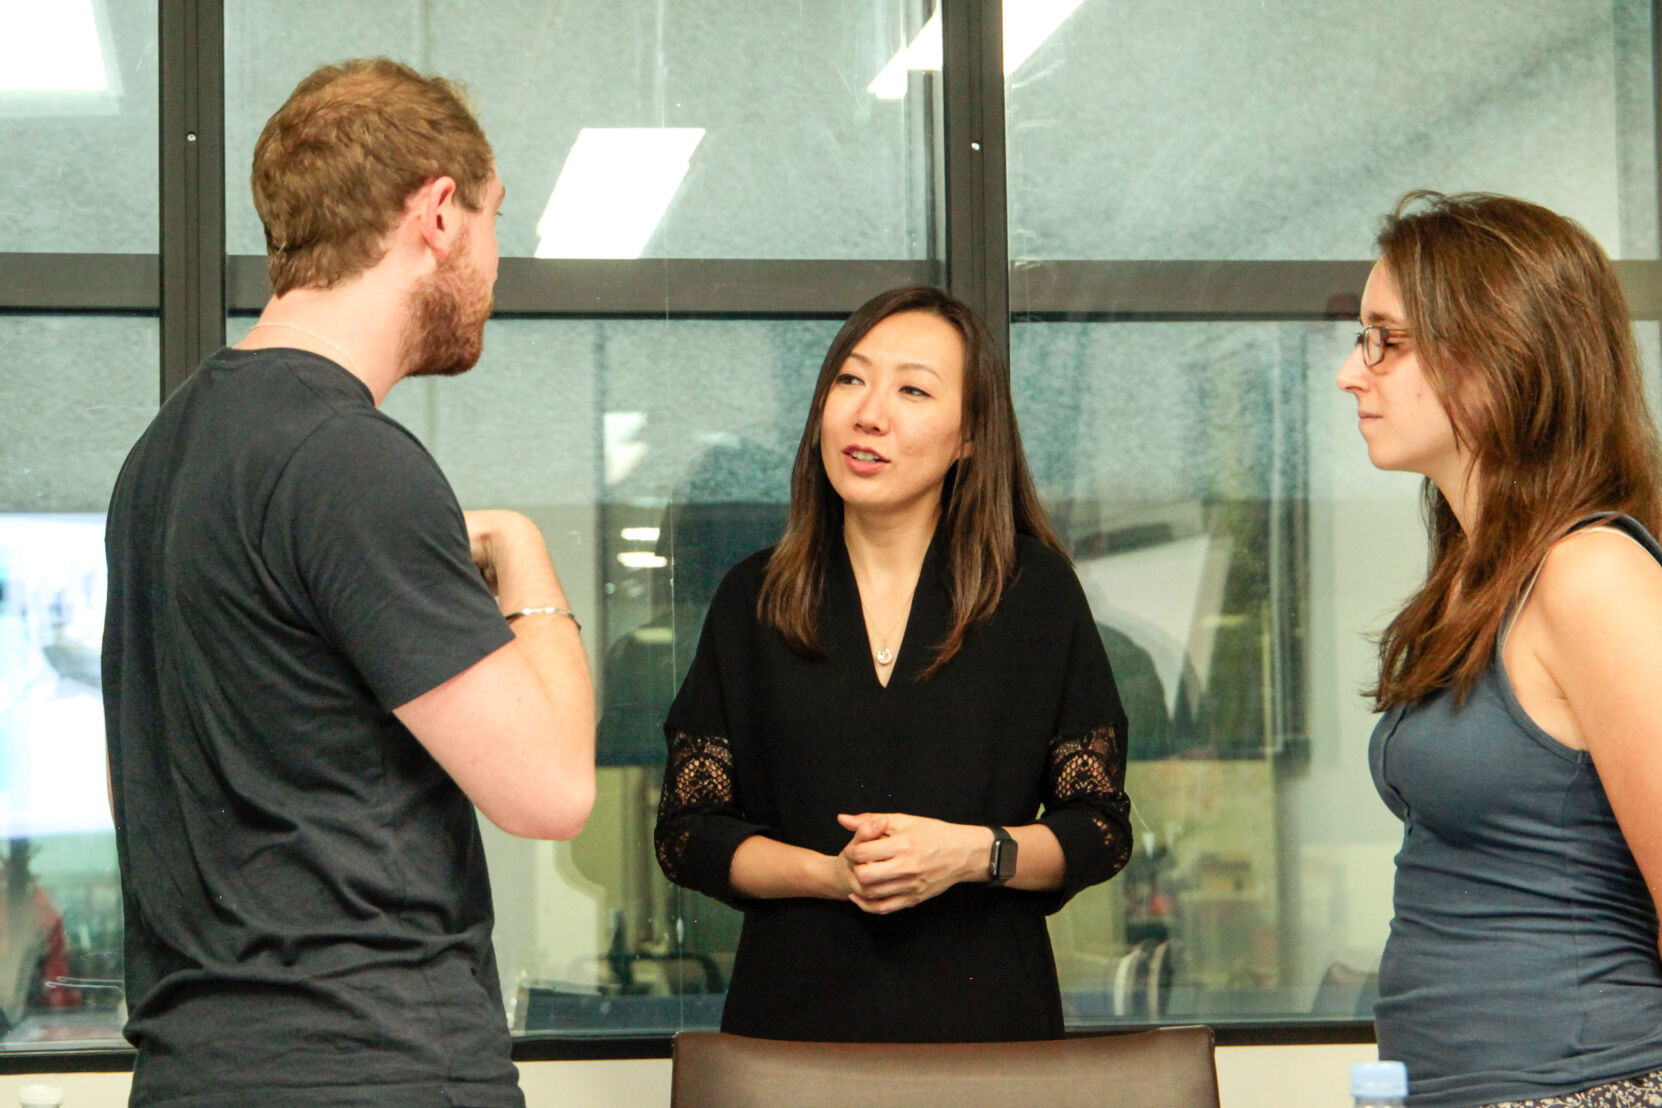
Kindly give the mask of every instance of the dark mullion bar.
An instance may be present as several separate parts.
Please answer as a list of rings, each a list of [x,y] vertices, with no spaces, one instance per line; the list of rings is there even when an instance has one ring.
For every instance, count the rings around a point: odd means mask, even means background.
[[[588,1035],[528,1034],[515,1036],[511,1054],[516,1063],[606,1060],[668,1059],[673,1055],[673,1032],[606,1035],[604,1031]],[[1218,1046],[1306,1045],[1311,1044],[1363,1044],[1375,1042],[1375,1028],[1370,1020],[1269,1019],[1252,1021],[1210,1021]],[[90,1049],[50,1049],[0,1052],[0,1075],[84,1072],[131,1072],[135,1053],[129,1048],[99,1047]],[[1153,1027],[1196,1024],[1204,1021],[1177,1015],[1158,1020],[1072,1027],[1066,1034],[1070,1038],[1144,1031]]]
[[[1140,320],[1356,319],[1360,293],[1373,263],[1365,261],[1242,261],[1180,260],[1172,261],[1018,261],[1015,268],[1024,296],[1017,318],[1135,319]],[[1662,320],[1662,262],[1651,260],[1618,260],[1614,264],[1634,319]]]
[[[158,309],[158,260],[155,255],[133,254],[78,254],[0,253],[0,312],[134,312],[155,313]]]
[[[224,344],[225,310],[223,84],[223,0],[159,0],[159,98],[161,393],[163,400],[184,381],[203,357]]]
[[[1017,311],[1020,318],[1071,317],[1099,319],[1240,319],[1263,318],[1298,319],[1357,318],[1360,292],[1372,265],[1365,261],[1079,261],[1055,261],[1017,261],[1014,270],[1024,298]]]
[[[1650,7],[1652,39],[1653,136],[1657,169],[1662,174],[1662,0],[1652,0]],[[1658,226],[1659,246],[1662,246],[1662,181],[1652,182],[1657,186]]]
[[[0,1049],[0,1076],[83,1073],[119,1073],[132,1071],[135,1052],[127,1046],[101,1043],[89,1046],[48,1046],[38,1049]]]
[[[877,290],[911,283],[941,283],[940,265],[924,260],[833,261],[723,260],[622,261],[507,258],[501,264],[495,312],[504,317],[835,317],[846,314]],[[1237,319],[1355,319],[1360,289],[1372,264],[1364,261],[1184,261],[1062,261],[1017,263],[1015,273],[1027,295],[1015,318],[1190,320]],[[144,312],[157,310],[157,258],[146,255],[0,253],[0,312]],[[1614,263],[1635,319],[1662,320],[1662,261],[1620,259]],[[259,312],[269,295],[263,257],[237,256],[228,259],[228,311]]]
[[[856,261],[826,260],[671,259],[651,261],[513,259],[503,259],[496,289],[496,313],[506,316],[553,314],[576,316],[844,316],[881,290],[901,285],[939,282],[939,264],[924,259]]]
[[[946,199],[947,279],[949,288],[981,312],[1003,352],[1009,353],[1009,293],[1002,17],[1001,0],[941,0],[943,48],[943,135]]]
[[[925,71],[910,73],[909,95],[921,95],[926,97],[922,111],[922,155],[928,174],[926,213],[928,252],[930,257],[942,260],[943,277],[931,282],[940,286],[944,281],[944,261],[947,251],[946,226],[946,201],[944,142],[944,91],[939,74]],[[918,23],[920,28],[934,12],[936,0],[916,0]]]
[[[928,260],[561,260],[503,258],[495,290],[495,314],[500,317],[530,316],[535,317],[841,317],[881,290],[902,285],[939,283],[941,266]],[[263,257],[237,256],[229,259],[228,287],[231,311],[256,312],[270,296]]]
[[[1638,320],[1662,320],[1662,261],[1650,260],[1615,260],[1613,264],[1627,300],[1631,318]]]

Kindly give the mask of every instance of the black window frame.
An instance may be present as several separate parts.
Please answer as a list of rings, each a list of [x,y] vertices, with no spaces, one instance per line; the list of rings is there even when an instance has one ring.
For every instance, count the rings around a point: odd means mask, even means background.
[[[875,261],[702,259],[582,260],[502,259],[494,314],[503,318],[662,319],[841,318],[876,291],[908,283],[941,283],[980,310],[1006,353],[1013,321],[1353,321],[1371,261],[1363,260],[1011,261],[1008,242],[1001,0],[942,0],[943,71],[913,80],[940,81],[939,222],[932,259]],[[141,315],[160,319],[158,394],[164,402],[203,358],[225,344],[227,315],[258,313],[269,296],[263,257],[225,254],[224,0],[158,0],[159,169],[160,223],[156,254],[0,253],[0,314]],[[520,1061],[668,1058],[671,1036],[594,1033],[517,1038],[513,1056]],[[1213,1025],[1221,1045],[1291,1045],[1374,1042],[1372,1021],[1267,1019]],[[0,1074],[125,1071],[132,1067],[132,1050],[100,1047],[0,1048]],[[1661,258],[1615,262],[1634,320],[1662,320]],[[1653,82],[1658,151],[1662,144],[1662,0],[1651,3]]]

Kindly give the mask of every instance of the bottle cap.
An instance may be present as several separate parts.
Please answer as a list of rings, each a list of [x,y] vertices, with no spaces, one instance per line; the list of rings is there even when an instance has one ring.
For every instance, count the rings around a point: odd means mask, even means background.
[[[21,1108],[61,1108],[63,1101],[63,1091],[60,1086],[40,1084],[23,1085],[19,1091]]]
[[[1408,1092],[1408,1078],[1406,1065],[1400,1061],[1356,1062],[1351,1069],[1351,1092],[1353,1097],[1381,1099],[1406,1097]]]

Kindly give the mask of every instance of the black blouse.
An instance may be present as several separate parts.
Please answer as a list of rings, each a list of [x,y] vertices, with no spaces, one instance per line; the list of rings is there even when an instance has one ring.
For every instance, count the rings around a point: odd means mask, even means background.
[[[656,832],[657,858],[669,879],[745,909],[745,918],[723,1020],[725,1030],[766,1037],[850,1041],[1007,1040],[1058,1037],[1063,1031],[1059,991],[1044,920],[1080,889],[1113,876],[1130,857],[1131,833],[1124,787],[1126,722],[1089,605],[1066,559],[1032,539],[1018,540],[1018,570],[992,617],[971,627],[958,654],[927,681],[918,680],[951,622],[938,533],[923,564],[907,628],[887,687],[875,676],[858,592],[845,548],[838,542],[819,628],[823,658],[803,658],[756,618],[756,602],[769,551],[752,555],[728,573],[708,612],[696,658],[664,724],[670,748]],[[837,813],[902,812],[966,824],[1027,825],[1041,810],[1066,859],[1064,884],[1046,893],[962,883],[917,906],[886,916],[870,915],[849,902],[814,899],[751,900],[737,897],[730,885],[731,856],[742,841],[757,833],[826,854],[838,854],[851,837],[836,821]]]

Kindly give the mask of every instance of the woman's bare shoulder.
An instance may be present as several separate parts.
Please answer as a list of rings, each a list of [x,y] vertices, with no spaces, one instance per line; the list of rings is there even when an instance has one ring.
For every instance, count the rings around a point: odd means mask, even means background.
[[[1601,526],[1578,530],[1555,543],[1545,559],[1531,599],[1553,625],[1585,626],[1624,622],[1635,614],[1662,622],[1662,565],[1636,538],[1616,528]]]

